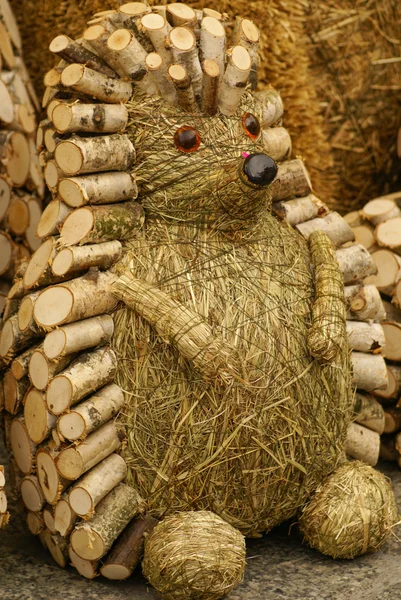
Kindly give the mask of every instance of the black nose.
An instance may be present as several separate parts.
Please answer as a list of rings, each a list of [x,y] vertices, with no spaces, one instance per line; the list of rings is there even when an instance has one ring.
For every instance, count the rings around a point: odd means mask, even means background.
[[[276,176],[277,172],[277,166],[274,160],[269,156],[263,153],[256,153],[248,156],[245,160],[243,166],[243,170],[249,181],[254,184],[261,186],[266,186],[272,182]]]

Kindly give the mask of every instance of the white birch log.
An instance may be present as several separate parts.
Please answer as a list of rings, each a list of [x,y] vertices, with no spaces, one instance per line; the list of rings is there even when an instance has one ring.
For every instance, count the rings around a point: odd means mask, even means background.
[[[48,411],[47,408],[45,396],[42,392],[33,388],[27,394],[24,407],[24,417],[26,429],[30,438],[35,444],[39,444],[45,440],[51,433],[52,429],[56,426],[57,418]]]
[[[59,182],[58,191],[65,203],[72,207],[79,207],[89,204],[106,204],[119,202],[136,198],[138,194],[138,190],[134,178],[131,174],[124,172],[110,172],[106,173],[96,174],[79,177],[64,178]]]
[[[266,89],[260,92],[254,92],[254,97],[259,101],[262,106],[262,127],[265,128],[278,123],[281,119],[284,113],[284,108],[280,93],[273,89]]]
[[[251,58],[252,64],[250,77],[250,81],[253,90],[257,86],[259,59],[258,54],[260,39],[260,33],[254,22],[249,19],[245,19],[237,16],[234,29],[233,38],[234,43],[239,44],[248,50]]]
[[[377,272],[377,268],[368,251],[363,246],[356,244],[345,248],[341,248],[336,251],[336,257],[344,277],[344,284],[354,284]]]
[[[281,163],[278,167],[277,176],[270,186],[269,191],[271,193],[273,202],[277,202],[283,200],[296,197],[304,197],[308,195],[312,192],[312,188],[309,175],[303,162],[299,159],[294,159]]]
[[[115,354],[111,348],[104,347],[88,353],[82,354],[74,361],[70,367],[55,377],[50,383],[47,389],[46,396],[47,407],[50,412],[55,415],[59,415],[83,398],[92,392],[109,383],[113,380],[116,371],[117,361]]]
[[[177,94],[179,106],[184,110],[191,113],[197,113],[199,110],[191,80],[183,66],[177,64],[173,64],[168,67],[168,76],[175,88]]]
[[[90,518],[94,515],[95,509],[99,502],[126,477],[127,471],[127,467],[125,461],[120,455],[113,453],[104,459],[79,480],[70,490],[68,499],[72,509],[76,514],[85,519]]]
[[[51,283],[53,278],[50,266],[50,261],[55,257],[57,243],[56,238],[49,238],[43,242],[32,256],[29,262],[23,277],[23,284],[26,291],[35,287],[42,287]]]
[[[45,390],[52,378],[65,369],[71,362],[74,356],[72,355],[61,356],[51,362],[46,356],[42,348],[39,349],[35,350],[30,359],[29,366],[29,377],[33,386],[38,390],[41,391]]]
[[[68,541],[64,538],[58,534],[54,534],[54,535],[47,531],[42,534],[45,541],[47,547],[54,560],[60,567],[65,568],[67,564],[68,550]]]
[[[15,379],[10,369],[4,373],[3,379],[4,407],[9,413],[14,415],[18,413],[23,403],[26,394],[29,388],[30,384],[29,380],[26,376],[19,380]]]
[[[396,253],[396,254],[401,255],[401,217],[395,217],[381,223],[376,227],[375,232],[375,236],[377,241],[379,245],[389,249]]]
[[[57,234],[62,223],[72,211],[73,209],[60,200],[56,199],[49,203],[43,212],[37,227],[37,236],[41,239]]]
[[[358,284],[360,285],[349,285],[344,288],[347,307],[347,318],[352,320],[380,322],[385,319],[386,314],[380,294],[376,286],[371,284],[365,285]]]
[[[50,505],[48,504],[44,507],[43,514],[43,518],[45,525],[45,527],[49,530],[51,534],[55,535],[57,532],[55,528],[54,519],[54,505]]]
[[[95,579],[98,575],[98,561],[91,561],[80,558],[74,551],[70,545],[68,551],[71,564],[78,572],[82,576],[88,579]]]
[[[173,27],[184,26],[191,28],[196,27],[198,20],[195,12],[192,7],[185,4],[179,3],[171,3],[166,6],[166,17],[168,21]]]
[[[128,110],[123,104],[119,105],[115,104],[80,104],[82,103],[67,104],[63,103],[55,107],[52,114],[52,119],[55,129],[60,133],[74,133],[78,132],[101,133],[116,133],[125,129],[128,122]]]
[[[178,98],[176,90],[171,80],[167,75],[167,68],[168,64],[164,61],[161,54],[153,52],[148,54],[145,60],[145,63],[150,77],[156,86],[162,98],[167,102],[173,105],[178,102]]]
[[[94,316],[109,312],[115,308],[117,301],[108,288],[115,279],[114,275],[108,272],[89,272],[88,274],[65,283],[50,287],[42,291],[35,303],[34,312],[34,317],[38,325],[45,327],[53,327],[77,321]]]
[[[64,173],[59,168],[56,163],[53,159],[47,161],[44,167],[44,175],[45,181],[50,190],[54,196],[57,192],[60,180]]]
[[[394,200],[381,197],[382,198],[377,198],[367,203],[360,212],[362,218],[369,221],[376,226],[392,218],[401,216],[401,211]]]
[[[23,474],[29,474],[33,472],[35,464],[36,446],[29,437],[23,417],[17,417],[11,421],[10,438],[11,449],[18,468]]]
[[[41,347],[41,344],[32,346],[20,355],[14,359],[12,363],[10,368],[12,373],[16,380],[19,380],[28,375],[28,370],[29,362],[30,358],[35,350]]]
[[[4,324],[0,336],[0,357],[7,365],[18,354],[39,338],[38,330],[33,330],[32,328],[28,328],[24,331],[20,331],[18,324],[18,316],[17,314],[9,318]]]
[[[30,151],[27,138],[24,133],[16,131],[0,131],[0,173],[4,171],[15,187],[22,187],[28,178],[30,166]]]
[[[108,344],[114,331],[114,322],[111,316],[105,314],[97,317],[87,319],[58,328],[48,333],[44,341],[43,346],[44,353],[49,360],[54,360],[64,355],[69,355],[96,346],[104,346]]]
[[[348,319],[346,325],[349,347],[353,350],[361,352],[369,352],[378,353],[385,345],[385,338],[382,326],[378,323],[366,323],[358,321],[349,321]]]
[[[128,102],[132,95],[132,83],[123,80],[111,78],[78,63],[74,63],[65,68],[61,76],[61,81],[64,86],[78,92],[108,103],[119,104]]]
[[[141,17],[139,27],[150,39],[157,53],[162,57],[163,61],[167,67],[173,62],[172,53],[166,46],[166,39],[172,28],[163,16],[152,12]]]
[[[380,434],[360,425],[355,423],[351,423],[347,432],[346,449],[346,453],[353,458],[360,460],[374,467],[378,463],[380,448]]]
[[[57,532],[63,537],[67,537],[74,527],[77,517],[76,513],[72,509],[69,503],[68,498],[68,492],[65,492],[55,506],[54,511],[54,526]]]
[[[207,59],[202,64],[203,75],[201,101],[201,108],[203,113],[213,115],[217,113],[218,90],[220,75],[220,70],[218,65],[214,60]]]
[[[352,227],[355,237],[355,241],[363,246],[368,250],[371,251],[375,248],[377,249],[376,240],[374,234],[374,228],[367,222],[362,225]]]
[[[58,252],[53,261],[51,266],[53,273],[57,276],[63,276],[72,275],[82,271],[88,270],[92,267],[97,267],[103,270],[109,269],[112,265],[118,261],[122,253],[122,244],[117,240],[97,244],[82,246],[73,246],[65,248]]]
[[[28,475],[23,478],[21,482],[21,493],[22,499],[27,509],[32,512],[36,513],[42,510],[45,504],[45,499],[39,484],[37,477],[33,475]]]
[[[227,51],[227,56],[228,60],[225,72],[220,84],[219,95],[219,109],[224,115],[231,116],[236,112],[250,74],[251,68],[251,59],[248,51],[241,46],[237,45]]]
[[[391,322],[383,322],[382,325],[384,333],[385,339],[385,347],[383,353],[386,359],[393,361],[401,361],[401,323]]]
[[[379,397],[381,402],[390,401],[397,399],[401,396],[401,365],[386,364],[387,370],[388,383],[387,387],[379,390],[374,391],[375,396]]]
[[[13,195],[8,209],[6,225],[8,231],[17,236],[23,235],[29,224],[29,214],[27,198],[25,197],[20,197]]]
[[[123,437],[122,432],[118,429],[113,421],[109,421],[79,444],[71,446],[61,451],[56,459],[57,470],[63,478],[70,480],[77,480],[85,473],[91,469],[105,458],[120,448]]]
[[[57,146],[55,150],[55,160],[59,168],[67,175],[76,175],[82,173],[100,172],[118,170],[126,171],[130,169],[135,159],[135,150],[128,136],[124,134],[115,134],[96,137],[86,138],[75,137],[65,141],[61,141]]]
[[[370,392],[381,389],[385,389],[388,383],[387,376],[387,368],[383,356],[376,354],[369,354],[358,352],[351,352],[351,359],[353,371],[353,376],[354,382],[357,388]]]
[[[329,208],[313,194],[309,194],[308,196],[302,198],[298,198],[284,202],[277,202],[273,204],[272,211],[283,220],[294,226],[317,217],[323,217],[329,212]]]
[[[225,50],[226,36],[224,27],[220,20],[210,16],[206,16],[202,19],[199,45],[200,49],[200,55],[201,61],[211,60],[215,62],[219,69],[219,78],[222,78],[225,68]]]
[[[89,434],[116,416],[122,408],[124,404],[124,395],[122,390],[115,384],[110,384],[105,387],[69,412],[60,416],[57,424],[57,428],[61,436],[69,441],[82,440]]]
[[[192,30],[186,27],[174,27],[169,34],[167,45],[171,48],[173,56],[174,63],[181,65],[186,71],[191,81],[196,98],[200,99],[202,88],[202,71],[198,54],[195,34]]]
[[[53,452],[47,449],[39,449],[36,455],[37,476],[44,496],[47,502],[53,505],[60,499],[61,495],[70,484],[70,481],[62,478],[58,472],[55,462],[55,458],[57,457],[57,452]],[[46,523],[46,521],[45,508],[44,513],[44,518]],[[54,526],[54,519],[53,521],[53,528]],[[52,514],[48,516],[53,516]]]
[[[354,421],[367,428],[377,432],[381,435],[385,430],[385,414],[382,406],[371,394],[363,393],[365,394],[357,393],[354,409]]]
[[[146,73],[145,59],[147,53],[136,38],[133,32],[125,28],[115,30],[108,38],[107,41],[107,53],[104,54],[105,59],[111,64],[116,72],[123,78],[127,77],[134,81],[140,81]]]
[[[0,223],[4,219],[8,211],[11,199],[11,187],[9,182],[4,178],[0,176]]]
[[[83,64],[92,69],[111,77],[115,77],[114,71],[98,56],[89,50],[80,43],[71,39],[66,35],[59,35],[51,41],[49,48],[51,52],[59,56],[69,63],[78,63]]]
[[[264,151],[272,158],[277,161],[283,161],[290,158],[292,150],[292,145],[291,138],[287,130],[283,127],[271,127],[262,129],[261,134],[261,141],[264,147]]]
[[[393,407],[387,407],[384,412],[385,416],[385,420],[384,433],[395,433],[401,429],[401,408]]]
[[[379,249],[371,254],[373,260],[377,268],[377,274],[367,278],[365,282],[375,285],[381,293],[390,296],[393,294],[395,287],[398,275],[400,273],[401,265],[400,257],[391,251],[386,249]]]
[[[34,512],[28,511],[26,518],[28,528],[30,532],[34,535],[38,535],[43,532],[45,526],[42,512]]]
[[[123,484],[118,484],[102,501],[98,506],[95,516],[89,521],[80,523],[71,534],[71,546],[78,556],[87,560],[96,560],[105,555],[123,530],[134,517],[143,511],[143,501],[135,490]]]
[[[335,246],[338,247],[346,243],[354,240],[354,235],[352,230],[343,218],[337,212],[331,212],[323,217],[316,218],[296,225],[296,228],[307,241],[313,231],[324,231],[330,238]]]

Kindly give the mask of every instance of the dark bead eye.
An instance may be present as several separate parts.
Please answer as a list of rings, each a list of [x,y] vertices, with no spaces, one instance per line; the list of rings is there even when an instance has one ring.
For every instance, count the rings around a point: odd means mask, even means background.
[[[259,121],[252,113],[246,113],[242,116],[242,121],[245,132],[252,140],[256,140],[258,138],[261,129]]]
[[[174,135],[174,141],[175,145],[179,151],[186,153],[190,153],[196,151],[199,147],[201,143],[201,138],[198,132],[193,128],[189,126],[183,126],[177,130]]]

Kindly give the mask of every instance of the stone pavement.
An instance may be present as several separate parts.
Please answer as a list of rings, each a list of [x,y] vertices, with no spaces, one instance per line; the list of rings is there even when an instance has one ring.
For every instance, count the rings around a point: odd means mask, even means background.
[[[245,580],[226,600],[349,600],[401,600],[401,545],[394,536],[383,550],[375,554],[365,556],[353,561],[335,561],[303,546],[295,528],[289,533],[289,525],[284,525],[260,540],[251,540],[248,544],[248,563]],[[124,582],[110,582],[100,577],[90,582],[79,576],[72,567],[63,570],[56,565],[34,537],[26,530],[21,513],[16,506],[12,506],[12,519],[5,531],[0,532],[0,600],[157,600],[157,595],[138,574]],[[400,508],[401,504],[401,471],[383,463],[382,469],[392,478]],[[401,536],[401,527],[397,532]]]

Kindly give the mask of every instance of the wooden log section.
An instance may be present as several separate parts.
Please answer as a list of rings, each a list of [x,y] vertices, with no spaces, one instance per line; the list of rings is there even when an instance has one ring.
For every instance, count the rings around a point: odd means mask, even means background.
[[[81,271],[85,271],[93,267],[97,267],[100,269],[105,270],[109,268],[118,261],[122,253],[122,244],[117,240],[92,245],[80,246],[74,246],[62,249],[55,257],[52,263],[52,271],[57,276],[70,276]]]
[[[177,64],[173,64],[168,67],[168,76],[175,88],[177,94],[179,107],[188,112],[196,113],[200,110],[196,100],[194,90],[191,84],[191,80],[183,66]]]
[[[27,328],[25,331],[21,331],[18,326],[18,316],[17,314],[9,318],[4,324],[0,336],[0,359],[3,359],[7,365],[17,354],[18,354],[34,342],[40,337],[37,329],[36,331],[31,328]]]
[[[378,353],[385,347],[385,338],[382,326],[378,323],[366,323],[358,321],[347,321],[346,325],[349,347],[353,350],[361,352],[367,352]]]
[[[166,47],[166,39],[171,29],[171,27],[162,15],[152,12],[141,17],[138,27],[140,31],[144,32],[150,39],[156,52],[160,55],[167,68],[173,61],[171,50]]]
[[[45,355],[42,348],[35,350],[30,359],[29,366],[29,377],[33,386],[38,390],[41,391],[45,390],[52,378],[65,369],[72,361],[74,357],[74,354],[63,356],[61,356],[55,360],[51,361]]]
[[[94,351],[82,354],[64,371],[54,377],[47,388],[46,399],[48,409],[52,414],[59,415],[95,390],[109,383],[113,380],[116,370],[117,360],[114,352],[111,348],[103,347]]]
[[[57,146],[55,150],[55,160],[57,165],[63,172],[66,176],[95,172],[114,171],[112,170],[125,171],[130,169],[135,159],[135,150],[128,136],[124,134],[115,134],[95,137],[85,138],[74,137],[66,141],[61,141]]]
[[[201,20],[200,38],[199,43],[201,60],[204,62],[210,60],[217,64],[219,72],[219,79],[223,76],[225,68],[225,50],[226,36],[224,27],[220,20],[210,16],[206,16]]]
[[[6,299],[4,307],[3,320],[6,320],[17,313],[19,309],[20,301],[17,299]]]
[[[42,291],[35,303],[34,310],[34,317],[38,325],[49,328],[77,321],[112,311],[116,307],[117,301],[108,288],[116,278],[111,272],[90,271],[86,275],[58,285],[50,287]]]
[[[24,332],[29,328],[39,334],[40,333],[33,318],[33,311],[35,302],[40,292],[35,292],[26,296],[21,300],[18,312],[18,326],[20,331]]]
[[[49,437],[53,428],[56,426],[57,418],[48,411],[44,394],[40,391],[33,388],[27,394],[24,406],[24,416],[25,424],[29,437],[35,444],[39,444]]]
[[[21,263],[29,258],[29,250],[22,245],[15,243],[8,233],[0,231],[0,275],[2,279],[12,281],[18,268]]]
[[[4,125],[8,125],[12,123],[14,118],[14,108],[13,101],[7,88],[4,82],[0,80],[0,121]]]
[[[385,420],[384,433],[395,433],[401,429],[401,408],[397,407],[389,407],[384,410],[385,416]]]
[[[87,560],[97,560],[104,556],[109,550],[116,539],[132,519],[144,510],[144,504],[138,493],[132,488],[124,484],[118,484],[102,501],[98,506],[95,516],[89,521],[80,523],[71,534],[70,542],[73,549],[78,556]]]
[[[345,297],[347,305],[347,318],[352,320],[367,321],[374,321],[379,322],[385,319],[386,313],[378,289],[373,284],[363,285],[355,285],[345,286]]]
[[[52,121],[56,131],[63,134],[66,133],[87,132],[91,133],[116,133],[125,129],[128,122],[128,110],[124,105],[110,104],[85,104],[75,103],[71,104],[61,103],[54,108],[52,115]]]
[[[104,346],[108,344],[114,331],[114,325],[113,318],[109,315],[102,315],[67,325],[56,329],[47,334],[43,346],[44,353],[49,360],[55,360],[64,355],[69,355],[96,346]]]
[[[337,212],[331,212],[325,216],[316,218],[296,225],[296,228],[307,241],[313,231],[324,231],[330,238],[335,246],[338,247],[346,243],[354,240],[354,235],[352,230],[343,218]]]
[[[22,236],[27,228],[29,224],[29,212],[27,200],[26,196],[20,197],[13,195],[10,203],[7,215],[7,229],[13,234],[17,236]]]
[[[54,526],[56,530],[60,535],[64,537],[68,536],[74,527],[75,523],[77,519],[77,516],[72,509],[68,501],[68,496],[67,491],[63,496],[57,503],[54,510]]]
[[[261,142],[262,142],[264,151],[272,158],[277,161],[283,161],[290,158],[292,150],[292,144],[290,136],[287,130],[283,127],[271,127],[262,129]]]
[[[54,535],[47,531],[44,531],[43,534],[46,545],[55,562],[61,567],[64,568],[67,566],[68,548],[68,540],[58,534],[54,534]]]
[[[359,244],[357,244],[345,248],[341,248],[336,251],[336,257],[339,264],[339,267],[343,274],[345,285],[350,284],[354,284],[377,272],[377,268],[368,251],[364,247]]]
[[[380,436],[378,433],[360,425],[355,423],[351,423],[347,431],[346,447],[345,447],[347,455],[358,460],[360,460],[374,467],[378,463],[380,448]]]
[[[217,111],[218,92],[218,88],[220,76],[220,70],[218,65],[215,61],[208,59],[203,62],[202,65],[203,77],[201,93],[201,109],[203,113],[210,115],[215,115]]]
[[[367,250],[371,251],[375,248],[377,248],[376,240],[374,236],[374,229],[369,223],[365,223],[365,224],[354,227],[352,227],[355,237],[356,242],[364,246]]]
[[[124,395],[122,390],[115,384],[110,384],[105,387],[69,412],[60,416],[57,425],[58,433],[65,439],[71,441],[82,440],[89,434],[117,415],[124,405]]]
[[[54,282],[54,276],[51,271],[50,262],[54,257],[56,253],[57,242],[56,238],[52,237],[42,242],[42,243],[32,256],[23,277],[23,283],[25,290],[28,290],[37,287],[42,287],[50,284]]]
[[[0,176],[0,223],[4,219],[8,211],[11,199],[11,189],[10,185],[7,180]]]
[[[265,128],[278,123],[281,119],[284,113],[284,108],[280,93],[273,89],[266,89],[260,92],[254,92],[254,96],[262,106],[262,127]]]
[[[54,196],[57,194],[58,187],[60,180],[64,173],[59,168],[56,163],[53,159],[46,161],[44,168],[44,175],[45,181],[48,187]]]
[[[27,509],[32,512],[36,513],[42,510],[45,504],[45,500],[41,489],[37,477],[33,475],[28,475],[23,478],[21,482],[21,493],[22,499]]]
[[[393,361],[401,361],[401,323],[391,322],[383,322],[382,325],[384,333],[385,339],[385,347],[383,353],[386,359]]]
[[[145,536],[152,532],[158,521],[149,514],[147,514],[132,521],[120,536],[105,560],[100,570],[101,575],[111,580],[124,580],[131,576],[134,570],[138,565],[143,555]]]
[[[92,517],[96,507],[102,499],[126,477],[127,471],[127,467],[125,461],[120,455],[113,453],[104,459],[79,480],[77,484],[73,485],[69,493],[68,500],[72,510],[81,517],[87,519]]]
[[[218,105],[221,112],[227,116],[232,116],[236,112],[250,74],[251,68],[251,58],[248,51],[241,46],[237,45],[227,51],[227,57],[228,59],[226,69],[220,84]]]
[[[107,50],[104,54],[105,59],[111,64],[116,72],[123,78],[128,78],[134,81],[140,81],[145,76],[146,72],[145,59],[147,54],[145,50],[138,41],[133,32],[125,28],[121,28],[111,33],[107,40]]]
[[[197,17],[195,12],[192,8],[185,4],[177,3],[171,3],[166,6],[166,17],[168,21],[172,27],[185,26],[191,28],[195,28],[197,24]]]
[[[42,239],[46,238],[53,235],[57,235],[59,228],[63,222],[72,211],[73,209],[60,200],[56,199],[49,203],[43,212],[37,227],[37,236]]]
[[[371,254],[373,260],[377,268],[377,274],[369,277],[366,279],[365,283],[370,283],[376,286],[380,292],[388,296],[392,296],[400,269],[401,269],[401,259],[394,253],[389,250],[383,249],[379,249]]]
[[[369,221],[376,226],[392,218],[401,216],[401,211],[394,200],[385,197],[381,197],[370,201],[364,206],[360,212],[362,218]]]
[[[3,375],[4,403],[4,407],[9,413],[14,415],[17,414],[22,405],[24,399],[30,385],[29,379],[26,376],[19,380],[15,379],[10,369]]]
[[[279,165],[277,175],[275,179],[270,186],[269,190],[272,195],[272,201],[277,202],[291,198],[298,197],[304,197],[308,195],[312,192],[312,187],[309,175],[303,162],[299,159],[294,159],[292,160],[286,161]]]
[[[176,90],[171,80],[167,75],[167,65],[163,60],[162,55],[158,53],[152,52],[147,55],[145,61],[146,67],[150,78],[156,86],[161,96],[164,100],[174,106],[178,102],[178,98]]]
[[[377,432],[381,435],[385,429],[385,414],[383,408],[379,402],[370,394],[364,393],[366,394],[357,393],[354,408],[354,421],[367,428]]]
[[[55,505],[51,505],[47,504],[44,508],[43,513],[43,519],[46,527],[50,532],[51,534],[55,535],[57,532],[55,528],[54,519],[54,513]]]
[[[251,58],[252,64],[250,78],[252,89],[255,89],[257,85],[259,60],[258,52],[260,40],[260,33],[254,22],[249,19],[245,19],[237,16],[235,22],[233,37],[234,43],[239,44],[248,50]]]
[[[192,30],[186,27],[174,27],[170,32],[167,40],[166,45],[171,48],[174,62],[184,67],[193,87],[194,92],[197,99],[201,98],[202,86],[202,69],[199,59],[195,34]]]
[[[401,309],[391,302],[383,300],[383,305],[386,314],[383,320],[401,323]]]
[[[118,14],[124,24],[125,22],[132,23],[133,19],[140,17],[145,14],[151,12],[151,7],[145,3],[139,2],[130,2],[122,4],[118,9]]]
[[[26,137],[22,132],[8,131],[0,131],[0,159],[1,163],[4,167],[5,172],[15,187],[22,187],[28,178],[30,166],[30,151],[28,142]],[[0,172],[3,170],[0,165]]]
[[[377,396],[382,404],[387,404],[387,403],[397,399],[401,396],[401,365],[387,364],[386,363],[387,369],[388,384],[386,388],[379,390],[374,390],[374,395]]]
[[[80,558],[74,551],[70,545],[68,549],[69,559],[70,557],[71,564],[78,572],[82,576],[88,579],[95,579],[98,575],[98,561],[90,561]]]
[[[115,240],[123,241],[132,237],[133,232],[138,231],[143,225],[145,216],[142,206],[136,202],[125,202],[127,203],[94,206],[96,205],[91,205],[77,209],[67,217],[62,226],[60,232],[60,244],[66,246],[89,244],[105,242]]]
[[[33,472],[35,464],[36,446],[29,437],[23,417],[17,417],[11,421],[10,438],[11,449],[18,468],[23,474],[29,474]]]
[[[136,198],[138,194],[137,186],[134,178],[131,174],[124,172],[110,172],[106,173],[96,174],[79,177],[63,178],[60,182],[58,188],[59,195],[63,199],[65,203],[74,208],[83,206],[87,204],[105,204],[114,203]]]
[[[29,248],[33,252],[37,250],[41,244],[41,240],[36,236],[36,229],[40,219],[42,212],[41,205],[39,201],[35,198],[31,198],[28,203],[29,215],[29,225],[25,232],[24,236]]]
[[[351,352],[351,359],[353,371],[353,377],[356,388],[370,392],[386,388],[388,383],[387,376],[387,370],[385,360],[381,355],[375,354],[369,354],[358,352]]]
[[[121,443],[124,438],[123,432],[119,430],[113,421],[110,421],[87,437],[85,441],[77,445],[73,445],[61,451],[56,458],[56,462],[57,470],[63,478],[70,480],[77,480],[85,473],[104,459],[121,447]]]
[[[62,478],[58,472],[55,462],[55,457],[57,456],[57,452],[52,452],[47,449],[39,449],[36,456],[37,476],[44,496],[47,502],[53,505],[60,499],[61,495],[70,484],[70,481]],[[45,521],[46,523],[46,517],[44,514]]]
[[[34,535],[38,535],[43,532],[45,526],[42,512],[34,512],[28,511],[27,513],[26,520],[29,531]]]
[[[50,51],[59,56],[69,63],[76,63],[83,64],[92,69],[112,78],[116,77],[116,73],[106,64],[104,60],[76,41],[73,40],[66,35],[59,35],[51,41],[49,48]]]
[[[80,93],[97,99],[103,102],[116,104],[125,103],[131,98],[133,90],[131,83],[120,79],[114,79],[78,63],[73,63],[64,69],[61,76],[61,82],[64,86]]]
[[[391,250],[401,256],[401,217],[392,218],[378,225],[375,230],[375,237],[379,245]]]

